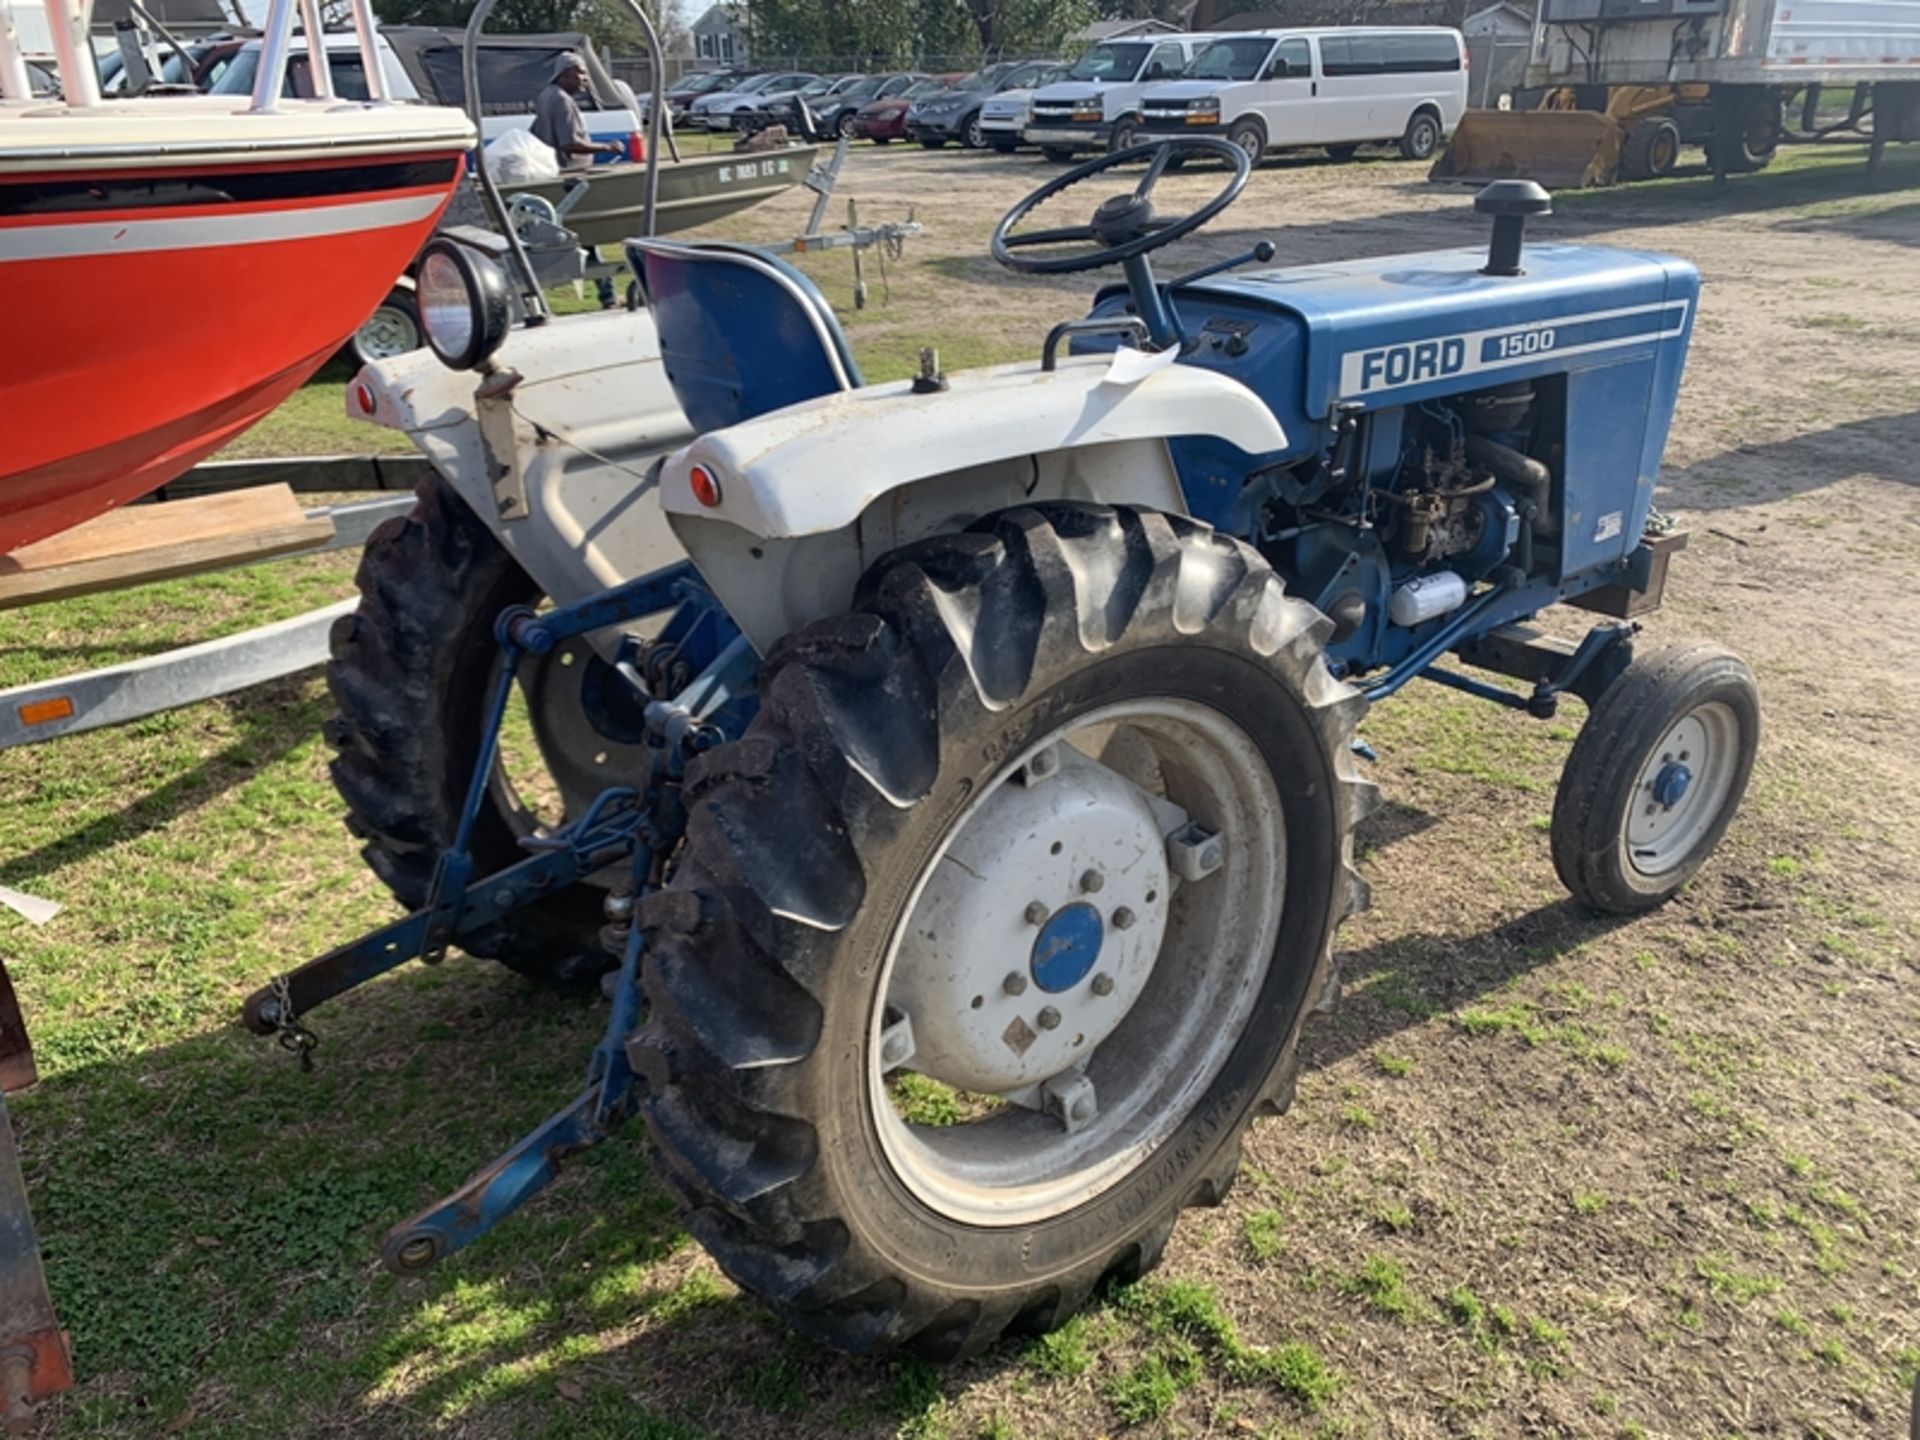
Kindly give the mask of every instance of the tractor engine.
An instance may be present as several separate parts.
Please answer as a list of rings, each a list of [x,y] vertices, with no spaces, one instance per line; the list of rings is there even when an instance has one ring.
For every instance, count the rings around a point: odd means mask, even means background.
[[[1511,557],[1525,573],[1532,571],[1532,546],[1521,542],[1539,533],[1550,506],[1551,477],[1545,465],[1524,453],[1531,437],[1535,397],[1532,385],[1524,383],[1444,401],[1428,402],[1408,414],[1397,465],[1386,485],[1368,488],[1371,514],[1394,561],[1424,571],[1451,560],[1447,568],[1467,580],[1480,579]]]
[[[1559,408],[1532,382],[1519,382],[1342,419],[1327,453],[1271,476],[1261,536],[1264,550],[1296,590],[1313,598],[1335,623],[1335,647],[1378,653],[1388,632],[1409,630],[1463,605],[1478,582],[1541,573],[1557,540],[1553,473],[1533,452],[1547,427],[1540,417]]]

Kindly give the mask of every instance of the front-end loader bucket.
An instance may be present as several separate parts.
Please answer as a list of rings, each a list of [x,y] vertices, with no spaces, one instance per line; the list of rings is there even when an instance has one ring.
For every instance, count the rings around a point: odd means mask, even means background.
[[[1505,178],[1529,178],[1553,190],[1613,184],[1618,176],[1623,131],[1608,115],[1595,111],[1545,109],[1524,111],[1476,110],[1465,113],[1448,147],[1435,162],[1428,177],[1435,182],[1482,182]]]

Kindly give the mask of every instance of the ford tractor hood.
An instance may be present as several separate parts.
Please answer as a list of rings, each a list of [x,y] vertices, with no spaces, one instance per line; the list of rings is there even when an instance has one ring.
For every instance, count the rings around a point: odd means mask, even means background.
[[[1442,251],[1224,276],[1197,285],[1175,296],[1182,315],[1193,315],[1210,296],[1293,313],[1306,327],[1303,406],[1309,416],[1324,417],[1336,404],[1404,405],[1460,390],[1467,376],[1486,387],[1543,373],[1625,360],[1638,351],[1678,376],[1694,314],[1700,279],[1693,265],[1671,256],[1588,246],[1529,244],[1520,277],[1486,276],[1484,249]]]

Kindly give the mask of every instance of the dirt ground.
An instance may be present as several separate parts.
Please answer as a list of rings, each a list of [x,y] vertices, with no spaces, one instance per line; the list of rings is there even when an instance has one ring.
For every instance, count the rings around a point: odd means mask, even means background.
[[[284,1204],[277,1229],[229,1229],[217,1167],[179,1159],[224,1134],[259,1136],[263,1158],[292,1143],[252,1108],[295,1093],[290,1066],[209,1037],[280,946],[292,951],[383,913],[340,834],[328,851],[321,748],[290,732],[255,769],[303,784],[297,857],[173,855],[161,863],[220,866],[241,912],[267,889],[278,898],[247,932],[251,972],[195,979],[155,1043],[125,1054],[141,1091],[193,1084],[198,1101],[125,1100],[142,1154],[104,1153],[108,1102],[82,1020],[58,1033],[47,1100],[21,1108],[50,1157],[34,1167],[57,1290],[65,1283],[86,1381],[56,1418],[77,1434],[644,1436],[1532,1435],[1705,1437],[1901,1435],[1920,1346],[1920,623],[1920,154],[1893,152],[1882,189],[1864,188],[1855,158],[1801,157],[1717,192],[1704,177],[1560,199],[1529,237],[1667,251],[1697,263],[1706,287],[1657,503],[1693,535],[1643,643],[1704,635],[1744,655],[1760,677],[1767,728],[1750,800],[1715,863],[1669,907],[1631,924],[1592,918],[1563,898],[1543,829],[1580,707],[1544,725],[1429,687],[1379,707],[1363,727],[1388,804],[1364,832],[1374,908],[1343,931],[1344,1006],[1311,1026],[1295,1111],[1254,1130],[1241,1181],[1221,1208],[1188,1215],[1156,1276],[1045,1344],[1007,1344],[956,1370],[849,1360],[795,1343],[734,1291],[674,1226],[633,1144],[620,1139],[423,1292],[379,1277],[367,1260],[383,1226],[446,1187],[562,1096],[598,1022],[477,963],[406,977],[355,998],[321,1056],[333,1070],[292,1155],[348,1198],[324,1245],[305,1236],[305,1202]],[[905,374],[924,343],[950,367],[1029,356],[1107,275],[1054,282],[1010,278],[984,255],[990,225],[1047,164],[895,147],[857,152],[848,180],[868,222],[914,207],[926,228],[848,329],[870,375]],[[1195,265],[1272,239],[1284,264],[1485,242],[1467,192],[1427,187],[1417,166],[1301,160],[1266,165],[1224,219],[1177,253]],[[190,1291],[221,1312],[202,1340],[176,1345],[164,1318],[123,1326],[89,1244],[159,1277],[233,1262],[242,1236],[251,1276]],[[116,860],[73,849],[57,827],[35,841],[42,864],[0,879],[64,895]],[[105,928],[86,943],[125,985],[144,983],[139,936]],[[176,1234],[152,1234],[109,1212],[169,1185]],[[735,237],[788,233],[807,208],[794,196],[725,227]],[[74,1005],[21,936],[0,940],[26,957],[28,1000]],[[326,709],[316,685],[271,692],[295,731]],[[19,804],[42,783],[15,755],[1,761],[0,799]],[[847,314],[849,262],[831,254],[806,262]],[[123,1199],[75,1200],[75,1166]],[[1168,197],[1200,198],[1219,176],[1186,175]],[[217,750],[240,709],[201,718]]]

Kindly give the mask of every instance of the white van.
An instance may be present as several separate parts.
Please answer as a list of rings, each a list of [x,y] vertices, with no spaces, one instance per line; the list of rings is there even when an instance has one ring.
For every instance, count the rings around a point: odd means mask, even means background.
[[[1148,88],[1140,100],[1142,124],[1147,136],[1214,134],[1226,136],[1256,160],[1272,149],[1323,145],[1337,160],[1349,157],[1362,143],[1394,142],[1407,159],[1429,159],[1465,112],[1467,92],[1467,56],[1461,32],[1444,27],[1344,28],[1252,32],[1216,38],[1195,60],[1181,80]]]
[[[1182,75],[1191,60],[1216,37],[1203,34],[1181,34],[1101,42],[1083,53],[1061,81],[1035,90],[1023,138],[1039,147],[1048,159],[1063,163],[1082,150],[1122,150],[1140,142],[1139,99],[1147,87]]]

